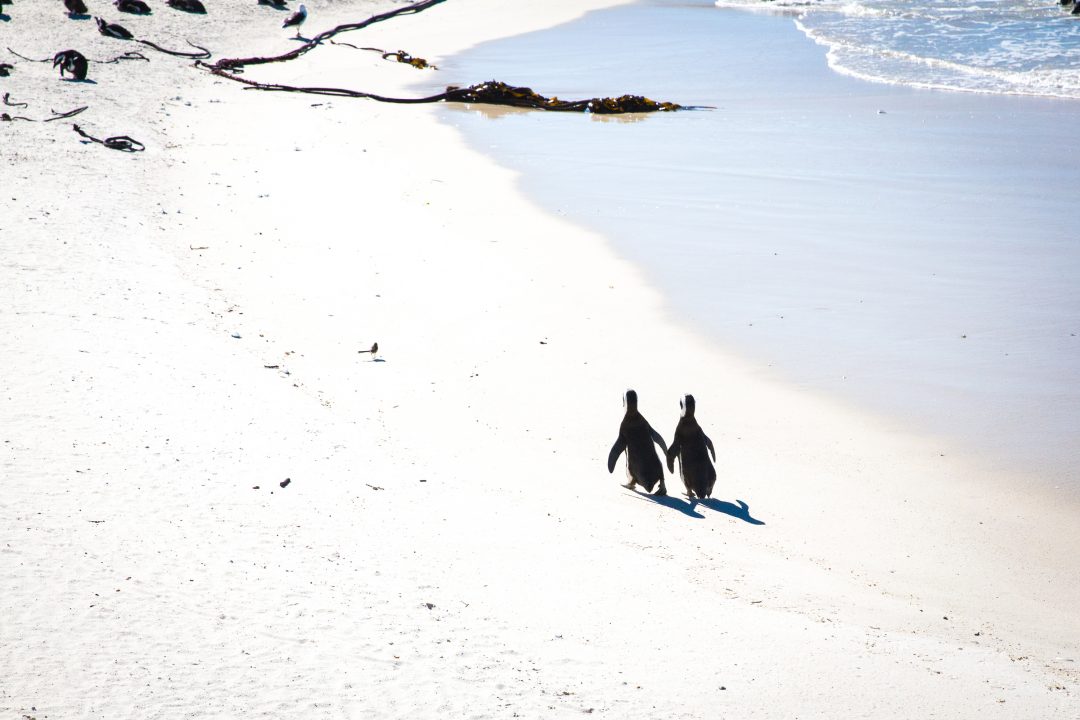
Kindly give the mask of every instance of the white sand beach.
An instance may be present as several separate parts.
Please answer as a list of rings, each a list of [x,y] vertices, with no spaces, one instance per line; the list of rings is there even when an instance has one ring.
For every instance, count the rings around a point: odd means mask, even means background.
[[[90,65],[91,84],[61,82],[50,65],[19,61],[0,87],[28,107],[3,111],[37,118],[87,104],[72,121],[0,123],[0,332],[6,341],[0,372],[0,651],[5,659],[0,712],[21,717],[471,717],[752,718],[801,717],[1080,718],[1080,638],[1077,507],[1053,495],[1026,492],[941,443],[776,377],[691,331],[639,271],[596,234],[545,213],[519,192],[514,174],[475,152],[430,107],[246,90],[177,59],[146,51],[151,60]],[[716,444],[719,479],[712,500],[691,504],[672,475],[666,499],[629,491],[605,467],[627,386],[638,389],[645,417],[670,440],[682,392],[694,392],[700,421]],[[553,26],[611,2],[454,0],[338,40],[411,53],[436,63],[482,40]],[[279,12],[252,3],[220,0],[204,18],[155,7],[153,16],[130,19],[90,1],[91,10],[169,48],[188,38],[220,57],[277,53],[295,46]],[[290,63],[248,69],[248,78],[406,94],[418,71],[352,48],[329,45]],[[36,59],[69,47],[103,60],[133,48],[48,5],[9,5],[3,45]],[[399,5],[312,0],[305,36]],[[78,141],[69,122],[97,136],[130,135],[148,148],[133,155]]]

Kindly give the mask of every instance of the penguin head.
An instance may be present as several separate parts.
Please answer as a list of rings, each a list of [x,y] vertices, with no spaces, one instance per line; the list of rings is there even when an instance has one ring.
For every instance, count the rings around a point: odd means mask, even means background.
[[[627,389],[624,394],[623,402],[624,406],[627,410],[636,410],[638,400],[636,391],[632,389]]]
[[[694,397],[690,394],[686,394],[680,401],[681,417],[693,417],[696,405]]]

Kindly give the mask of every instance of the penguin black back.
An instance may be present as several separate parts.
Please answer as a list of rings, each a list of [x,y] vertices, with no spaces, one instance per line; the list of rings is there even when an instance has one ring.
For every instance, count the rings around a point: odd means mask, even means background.
[[[666,454],[669,471],[674,472],[674,459],[679,457],[680,471],[688,497],[706,498],[711,496],[716,477],[716,472],[709,456],[715,461],[715,450],[712,442],[702,430],[695,417],[696,401],[692,395],[687,394],[679,401],[682,413],[676,429],[672,444]]]
[[[64,0],[64,5],[67,10],[70,17],[75,18],[85,17],[88,9],[83,0]]]
[[[166,0],[167,5],[175,9],[190,13],[199,14],[206,14],[206,9],[200,0]]]
[[[133,39],[133,34],[121,25],[107,22],[101,18],[95,18],[100,34],[117,39],[128,40]]]
[[[150,7],[142,0],[116,0],[115,5],[117,9],[121,12],[138,15],[148,15],[152,12]]]
[[[667,447],[665,441],[649,424],[639,411],[637,393],[629,388],[624,395],[625,415],[620,425],[618,437],[611,449],[608,458],[608,472],[613,472],[619,456],[625,451],[627,458],[627,473],[629,480],[626,487],[632,488],[639,483],[648,492],[652,492],[655,486],[657,495],[666,495],[663,466],[656,453],[654,443],[667,453]]]

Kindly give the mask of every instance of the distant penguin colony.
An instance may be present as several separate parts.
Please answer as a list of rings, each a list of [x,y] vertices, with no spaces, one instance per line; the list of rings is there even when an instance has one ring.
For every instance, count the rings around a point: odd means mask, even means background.
[[[618,437],[611,449],[608,458],[609,473],[613,472],[619,456],[625,452],[626,456],[626,468],[629,481],[625,486],[631,489],[640,484],[649,493],[656,487],[656,495],[666,495],[663,466],[656,453],[653,443],[660,447],[666,455],[668,450],[665,441],[651,426],[638,410],[638,399],[636,391],[629,389],[624,394],[625,415],[620,425]]]
[[[681,414],[672,444],[668,447],[663,439],[649,424],[638,410],[638,397],[634,390],[628,389],[624,395],[625,414],[619,429],[619,435],[608,456],[608,471],[613,472],[619,456],[625,451],[627,458],[627,473],[630,481],[624,486],[633,490],[639,484],[649,493],[656,487],[655,495],[666,495],[663,467],[655,452],[654,443],[663,450],[669,471],[674,473],[674,463],[677,458],[687,497],[691,499],[703,499],[711,497],[716,478],[715,461],[715,449],[711,440],[703,431],[696,418],[696,400],[689,393],[680,400]]]
[[[73,79],[81,81],[86,79],[88,68],[88,61],[82,54],[75,50],[69,49],[57,53],[53,58],[53,67],[60,67],[60,77],[63,78],[65,71],[71,75]]]
[[[285,20],[282,26],[283,28],[296,27],[296,37],[300,37],[300,27],[305,21],[307,17],[307,11],[304,4],[300,4],[299,8],[295,13]]]

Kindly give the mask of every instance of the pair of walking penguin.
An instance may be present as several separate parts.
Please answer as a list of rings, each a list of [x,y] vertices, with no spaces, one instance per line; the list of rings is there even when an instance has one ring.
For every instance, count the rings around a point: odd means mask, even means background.
[[[649,493],[656,487],[655,495],[667,495],[663,467],[653,447],[654,443],[663,450],[669,471],[674,473],[674,460],[679,458],[680,472],[688,498],[710,498],[716,478],[715,450],[712,442],[701,428],[695,417],[696,403],[692,395],[687,394],[680,400],[681,416],[677,426],[672,444],[669,448],[660,434],[654,430],[638,410],[637,392],[629,388],[624,395],[625,415],[620,425],[618,438],[608,454],[608,472],[613,472],[619,456],[625,451],[627,458],[628,489],[640,485]]]

